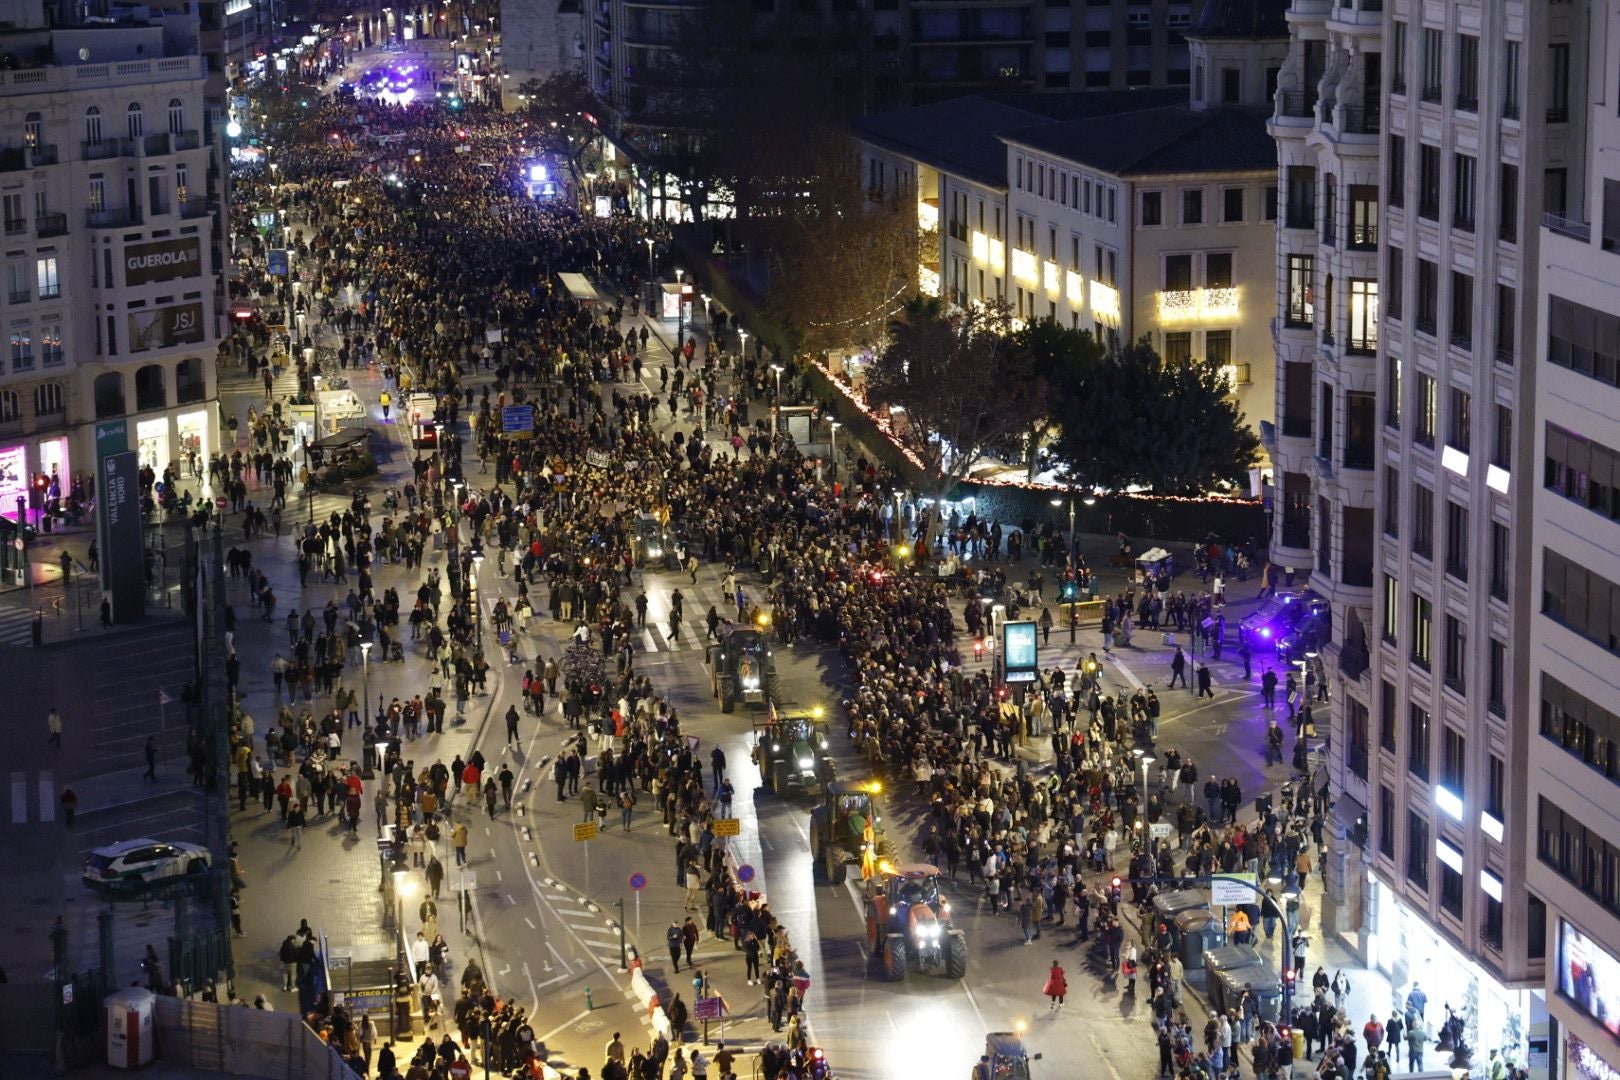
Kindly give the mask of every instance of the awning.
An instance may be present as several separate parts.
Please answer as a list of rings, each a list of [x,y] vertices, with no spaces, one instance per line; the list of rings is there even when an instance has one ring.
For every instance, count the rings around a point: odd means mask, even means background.
[[[319,452],[347,449],[367,441],[370,434],[369,428],[349,428],[323,437],[310,444],[310,449]]]
[[[579,273],[563,272],[558,275],[559,279],[568,293],[570,298],[579,303],[591,303],[600,300],[601,296],[584,274]]]

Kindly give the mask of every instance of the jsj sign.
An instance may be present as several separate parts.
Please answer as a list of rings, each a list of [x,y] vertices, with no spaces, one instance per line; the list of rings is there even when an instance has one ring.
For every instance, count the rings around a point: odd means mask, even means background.
[[[202,272],[200,238],[194,236],[144,243],[127,245],[124,250],[126,285],[138,285],[199,276]]]
[[[129,313],[130,352],[138,352],[175,345],[201,342],[204,337],[202,304],[194,302]]]

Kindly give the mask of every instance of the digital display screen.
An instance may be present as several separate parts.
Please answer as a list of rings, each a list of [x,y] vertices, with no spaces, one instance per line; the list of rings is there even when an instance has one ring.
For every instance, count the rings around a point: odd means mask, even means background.
[[[1038,665],[1037,652],[1037,625],[1033,622],[1008,622],[1003,629],[1003,644],[1006,669],[1009,673],[1035,671]]]
[[[1620,1037],[1620,961],[1569,923],[1561,921],[1558,978],[1559,992],[1616,1037]]]

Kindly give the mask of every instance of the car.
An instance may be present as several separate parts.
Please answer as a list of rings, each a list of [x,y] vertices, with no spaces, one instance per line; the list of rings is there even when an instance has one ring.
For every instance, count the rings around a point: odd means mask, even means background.
[[[1255,650],[1275,646],[1277,641],[1309,614],[1327,610],[1326,602],[1308,590],[1298,594],[1276,594],[1262,603],[1260,607],[1243,618],[1239,625],[1239,638]]]
[[[1312,611],[1285,633],[1278,637],[1276,644],[1277,659],[1285,663],[1292,663],[1304,659],[1308,654],[1317,653],[1331,638],[1332,623],[1330,614],[1323,611]]]
[[[124,841],[96,848],[87,856],[82,877],[87,887],[99,892],[115,892],[134,891],[168,881],[206,874],[212,865],[212,853],[204,846],[188,843],[145,838]]]

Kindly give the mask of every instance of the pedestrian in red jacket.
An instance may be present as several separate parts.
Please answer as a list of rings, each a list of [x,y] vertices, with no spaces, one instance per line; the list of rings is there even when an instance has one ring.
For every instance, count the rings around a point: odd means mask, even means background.
[[[1064,1004],[1067,991],[1066,977],[1063,969],[1055,958],[1051,966],[1043,991],[1045,995],[1052,999],[1049,1008],[1056,1009]]]

